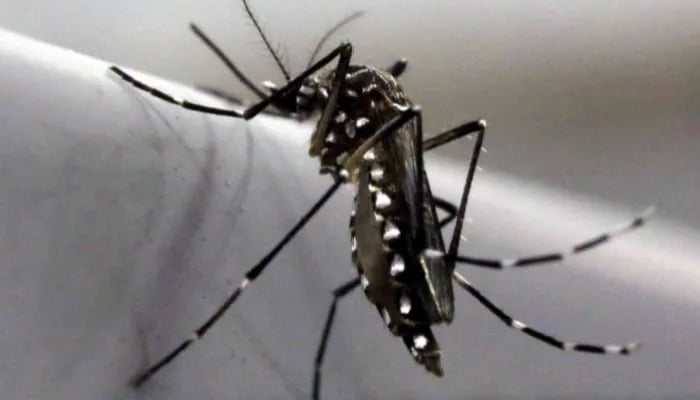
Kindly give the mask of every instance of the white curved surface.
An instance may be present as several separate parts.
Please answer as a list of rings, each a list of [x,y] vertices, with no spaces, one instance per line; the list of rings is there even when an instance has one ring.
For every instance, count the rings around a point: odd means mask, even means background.
[[[316,174],[318,163],[305,157],[308,128],[269,117],[250,122],[198,115],[144,96],[107,73],[107,63],[0,31],[0,122],[0,383],[1,399],[154,399],[307,398],[313,355],[330,299],[329,290],[352,276],[346,228],[351,191],[345,188],[281,254],[221,323],[207,337],[137,392],[127,382],[144,364],[172,348],[236,286],[244,273],[289,228],[330,182]],[[327,357],[324,381],[324,398],[441,399],[647,399],[700,397],[700,350],[698,244],[699,232],[663,218],[663,212],[645,229],[561,266],[499,273],[462,267],[462,271],[494,301],[524,321],[572,340],[619,342],[639,338],[646,347],[628,358],[604,357],[558,352],[508,329],[464,293],[457,293],[457,316],[452,326],[436,329],[445,354],[446,378],[436,380],[414,364],[400,341],[392,338],[359,292],[341,303]],[[558,248],[623,220],[647,204],[641,202],[619,211],[577,195],[554,191],[500,175],[484,173],[477,177],[464,251],[474,255],[511,255]],[[427,158],[435,193],[454,200],[464,168]],[[214,100],[152,78],[183,95]]]

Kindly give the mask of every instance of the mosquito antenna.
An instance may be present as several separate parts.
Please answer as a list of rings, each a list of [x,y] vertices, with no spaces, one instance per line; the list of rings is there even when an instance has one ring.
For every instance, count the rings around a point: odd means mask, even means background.
[[[358,18],[363,15],[366,11],[357,11],[352,14],[346,17],[337,23],[329,30],[328,30],[320,40],[312,52],[308,62],[306,68],[309,68],[314,61],[319,52],[330,36],[331,36],[341,28],[350,22]]]
[[[206,34],[193,23],[190,23],[190,28],[197,37],[204,42],[207,47],[214,52],[217,56],[239,80],[247,87],[257,95],[260,99],[264,99],[267,96],[251,82],[225,54]]]
[[[257,20],[249,6],[247,0],[242,0],[245,10],[255,27],[262,39],[265,45],[277,64],[282,73],[287,81],[291,81],[291,78],[281,59],[277,53],[272,47],[268,39]]]

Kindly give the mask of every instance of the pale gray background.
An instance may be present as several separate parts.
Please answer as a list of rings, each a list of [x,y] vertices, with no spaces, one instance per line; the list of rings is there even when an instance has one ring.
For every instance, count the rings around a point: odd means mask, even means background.
[[[592,233],[651,202],[661,202],[663,212],[645,234],[563,268],[498,275],[465,270],[485,291],[521,318],[572,339],[604,340],[643,339],[647,347],[634,358],[619,360],[558,353],[508,331],[465,295],[458,296],[460,316],[453,327],[438,332],[447,354],[448,377],[439,381],[424,374],[386,333],[359,294],[340,307],[339,328],[328,357],[327,398],[611,398],[698,397],[698,316],[696,258],[698,183],[698,30],[696,23],[700,5],[685,1],[676,8],[641,2],[580,4],[567,10],[543,2],[524,7],[514,2],[493,8],[475,3],[401,4],[394,15],[389,4],[304,2],[297,11],[262,2],[253,5],[271,34],[289,50],[291,64],[299,68],[315,40],[332,22],[360,8],[370,13],[339,35],[352,38],[358,59],[381,65],[403,55],[413,62],[403,82],[416,101],[424,105],[429,130],[433,132],[481,115],[491,122],[484,168],[500,177],[496,191],[482,181],[475,203],[472,251],[479,254],[521,254],[531,247],[546,251],[550,238],[560,244]],[[141,394],[142,398],[249,397],[253,394],[302,398],[307,390],[311,356],[326,306],[328,289],[350,275],[344,232],[329,233],[327,228],[345,225],[347,202],[336,201],[337,216],[329,212],[277,264],[277,274],[262,281],[214,337]],[[215,83],[236,93],[238,86],[186,29],[187,21],[196,20],[258,80],[278,75],[237,4],[151,2],[147,10],[128,2],[34,2],[30,5],[1,4],[0,25],[84,52],[185,82]],[[100,375],[100,380],[113,385],[135,368],[133,358],[165,350],[223,291],[210,275],[237,281],[242,271],[268,246],[261,241],[241,238],[269,211],[256,208],[260,197],[277,185],[253,174],[254,191],[228,206],[223,202],[203,215],[221,222],[208,236],[206,248],[192,247],[185,254],[166,251],[158,261],[178,260],[174,276],[162,276],[162,283],[135,297],[137,306],[127,307],[144,330],[140,336],[130,330],[126,347],[109,347],[122,366],[116,380]],[[17,369],[5,385],[16,375],[66,394],[77,385],[90,385],[92,377],[60,370],[60,356],[50,369]],[[228,232],[226,220],[219,220],[226,207],[245,212],[232,236],[234,247],[222,252],[217,233]],[[307,193],[291,204],[278,203],[298,216],[316,194]],[[172,235],[173,250],[180,242],[177,219],[157,228]],[[300,182],[280,179],[279,193],[287,197]],[[181,117],[179,112],[157,104],[166,121]],[[77,114],[80,108],[69,102],[56,115]],[[109,330],[103,316],[91,321],[107,337]],[[163,318],[154,303],[183,316]],[[622,212],[589,211],[600,206],[599,200]],[[87,303],[103,290],[95,283],[95,292],[80,295]],[[262,227],[256,233],[271,242],[276,235]],[[121,267],[134,266],[118,257],[121,246],[113,253]],[[145,340],[145,350],[133,344],[134,339]],[[454,157],[464,148],[456,146],[450,152]],[[449,182],[440,185],[451,197]],[[203,290],[217,295],[197,297]],[[16,325],[1,327],[15,333]]]
[[[299,72],[317,39],[333,23],[356,10],[367,10],[367,15],[342,31],[335,39],[351,38],[356,47],[356,61],[382,65],[403,56],[412,62],[402,81],[411,96],[425,108],[428,129],[433,132],[477,116],[488,119],[491,128],[486,146],[492,150],[484,161],[484,167],[591,194],[619,203],[640,205],[659,200],[673,216],[700,224],[695,208],[700,201],[698,186],[700,79],[700,1],[579,1],[562,3],[547,1],[380,1],[282,1],[260,0],[250,2],[273,40],[286,50],[291,68]],[[0,25],[80,51],[187,83],[207,83],[248,95],[188,30],[187,23],[195,20],[257,81],[268,79],[280,82],[280,76],[236,0],[218,1],[155,0],[147,2],[77,0],[73,1],[37,0],[29,3],[1,0]],[[457,156],[466,150],[460,147],[450,153]]]

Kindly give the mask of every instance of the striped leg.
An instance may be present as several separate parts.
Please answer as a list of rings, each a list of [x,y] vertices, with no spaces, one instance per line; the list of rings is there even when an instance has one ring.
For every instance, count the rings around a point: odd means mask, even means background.
[[[138,387],[144,383],[163,367],[171,362],[194,342],[204,336],[208,331],[223,315],[249,285],[253,281],[258,277],[282,249],[306,224],[336,191],[340,186],[342,182],[338,181],[332,185],[310,209],[283,238],[280,242],[276,245],[254,266],[246,273],[244,278],[239,285],[216,311],[200,326],[196,329],[190,337],[186,339],[169,353],[136,377],[133,384]]]
[[[336,48],[326,56],[295,78],[291,80],[284,86],[268,97],[253,105],[242,112],[230,109],[225,109],[198,104],[185,99],[175,97],[156,88],[145,84],[116,66],[111,66],[110,70],[121,78],[135,87],[169,103],[177,105],[187,109],[204,113],[227,116],[235,118],[242,118],[248,120],[254,117],[267,107],[277,102],[292,91],[301,86],[304,80],[339,56],[337,71],[342,74],[343,79],[352,54],[352,45],[349,43],[344,43]]]
[[[322,335],[321,340],[318,346],[314,362],[314,372],[312,384],[312,400],[320,400],[320,391],[322,367],[327,346],[333,324],[338,301],[359,286],[360,282],[360,278],[356,278],[351,281],[347,282],[333,290],[333,299],[328,312]]]
[[[524,267],[562,261],[568,257],[579,254],[597,247],[619,236],[643,226],[655,211],[656,207],[651,206],[643,211],[631,220],[614,228],[607,232],[596,236],[573,246],[567,250],[517,258],[509,259],[492,259],[457,255],[456,260],[459,263],[463,263],[493,269],[502,269]]]
[[[498,259],[473,257],[459,254],[455,258],[455,262],[493,269],[502,269],[532,266],[562,261],[569,257],[595,248],[617,237],[643,226],[656,210],[654,205],[644,210],[633,219],[618,226],[605,233],[600,234],[573,246],[567,250],[517,258],[510,258]],[[423,146],[424,151],[431,150],[477,131],[473,125],[479,121],[472,121],[424,141]],[[456,206],[450,202],[441,198],[433,196],[433,201],[436,207],[447,213],[446,217],[438,222],[441,229],[456,218],[458,211]]]
[[[507,314],[487,298],[462,276],[454,270],[453,277],[461,287],[465,289],[492,313],[496,316],[508,326],[524,333],[544,343],[562,350],[600,354],[610,354],[627,355],[640,347],[639,342],[633,342],[623,345],[610,344],[606,345],[579,343],[571,342],[562,340],[543,332],[530,327],[520,321],[513,318]]]

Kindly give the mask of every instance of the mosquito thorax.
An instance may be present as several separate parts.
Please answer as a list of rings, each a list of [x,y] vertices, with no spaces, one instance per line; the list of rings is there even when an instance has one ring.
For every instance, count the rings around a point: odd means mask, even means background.
[[[339,93],[337,107],[333,110],[328,128],[324,135],[318,124],[312,137],[309,155],[321,157],[320,174],[348,175],[352,180],[356,171],[340,172],[345,161],[359,146],[385,123],[407,108],[410,104],[397,80],[385,71],[364,65],[350,65],[344,83]],[[333,90],[335,72],[331,71],[318,79],[317,94],[320,110],[325,106],[329,95]],[[359,167],[354,164],[353,169]]]

